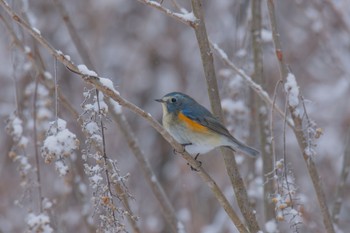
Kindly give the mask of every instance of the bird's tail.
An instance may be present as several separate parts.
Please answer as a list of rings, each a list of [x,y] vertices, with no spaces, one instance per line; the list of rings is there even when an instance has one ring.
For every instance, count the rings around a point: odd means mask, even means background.
[[[260,153],[259,151],[242,143],[235,139],[234,138],[233,143],[232,149],[237,150],[252,157],[256,158]]]

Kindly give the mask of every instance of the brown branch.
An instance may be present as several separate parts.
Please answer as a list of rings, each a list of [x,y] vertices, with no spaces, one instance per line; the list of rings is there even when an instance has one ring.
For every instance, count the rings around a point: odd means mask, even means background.
[[[199,23],[197,27],[194,27],[195,32],[200,51],[203,66],[207,85],[207,89],[213,113],[224,123],[224,118],[222,112],[221,104],[213,60],[213,54],[210,47],[210,43],[207,35],[202,4],[202,0],[191,0],[193,13],[194,13],[195,17],[199,19]],[[245,185],[239,171],[233,152],[225,147],[221,149],[224,159],[227,172],[234,190],[236,199],[250,232],[257,232],[261,229],[258,224],[253,210],[250,204]]]
[[[260,141],[261,146],[260,147],[263,164],[263,172],[264,176],[268,174],[273,170],[273,166],[272,145],[268,140],[271,135],[271,131],[269,131],[268,116],[268,112],[260,109],[267,109],[267,104],[260,99],[258,99],[256,95],[252,95],[253,103],[255,107],[256,111],[252,111],[258,115],[252,118],[257,120],[252,122],[257,122],[259,131]],[[261,3],[263,1],[257,0],[252,2],[252,32],[251,30],[252,37],[252,41],[254,64],[254,72],[253,76],[257,83],[259,83],[264,89],[265,79],[264,80],[263,63],[262,41],[261,32],[262,28]],[[273,189],[274,185],[272,181],[267,180],[267,182],[264,182],[264,187],[263,198],[264,204],[265,222],[269,221],[275,217],[274,206],[269,197],[274,193]]]
[[[122,106],[127,108],[136,114],[147,120],[150,125],[156,130],[178,151],[183,151],[183,146],[176,141],[151,115],[123,98],[119,94],[119,93],[103,84],[108,79],[103,79],[98,77],[81,74],[79,68],[72,63],[65,55],[59,52],[46,41],[37,31],[30,27],[28,23],[17,15],[4,0],[0,0],[0,4],[11,17],[16,22],[36,39],[45,49],[60,62],[73,72],[80,74],[80,77],[87,83],[92,85],[97,89],[118,103]],[[205,181],[217,199],[237,228],[241,232],[248,232],[244,225],[241,221],[220,189],[215,182],[204,170],[197,161],[193,158],[185,151],[184,151],[181,156],[194,168],[198,170],[197,174]]]
[[[297,107],[289,105],[289,109],[295,126],[293,130],[296,137],[304,159],[315,190],[322,215],[325,228],[328,233],[335,233],[333,225],[326,201],[325,195],[322,189],[321,182],[317,170],[316,166],[311,156],[308,155],[307,150],[307,139],[303,132],[303,122],[301,117],[296,113],[295,108]],[[277,23],[275,14],[274,1],[272,0],[268,0],[267,3],[269,14],[270,21],[275,49],[276,56],[278,61],[281,75],[284,84],[289,72],[287,64],[284,59],[283,53],[280,41],[280,36],[279,32],[277,28]]]

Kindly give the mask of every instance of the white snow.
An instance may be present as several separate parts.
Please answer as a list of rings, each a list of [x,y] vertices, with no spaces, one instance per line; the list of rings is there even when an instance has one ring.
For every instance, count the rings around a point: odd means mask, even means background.
[[[76,135],[69,131],[66,127],[66,123],[63,119],[58,119],[56,126],[56,121],[50,122],[50,128],[48,131],[48,135],[44,141],[42,148],[42,155],[45,159],[45,162],[50,163],[56,157],[58,158],[64,156],[69,156],[74,150],[78,149],[79,145],[79,141],[77,140]],[[62,166],[58,167],[62,169]]]
[[[98,77],[97,73],[95,71],[91,70],[90,70],[85,66],[87,65],[81,64],[76,67],[78,68],[80,73],[84,75],[91,76],[93,76]]]
[[[55,160],[55,168],[58,172],[60,177],[61,176],[65,176],[69,171],[69,169],[67,165],[61,160],[57,160],[56,162]]]
[[[92,122],[88,122],[85,126],[84,128],[86,132],[90,135],[92,135],[97,133],[98,135],[99,131],[99,127],[96,122],[90,121]]]
[[[52,80],[53,78],[50,72],[46,71],[44,73],[44,77],[49,80]]]
[[[90,183],[91,181],[92,188],[96,189],[97,188],[99,184],[103,179],[100,174],[95,174],[90,177],[89,176]]]
[[[294,74],[290,73],[288,73],[284,87],[286,92],[287,92],[288,98],[288,102],[291,107],[297,107],[299,103],[299,87],[297,84]]]
[[[122,113],[122,106],[118,103],[115,101],[111,99],[110,103],[111,103],[112,106],[115,113],[120,114]]]
[[[277,232],[277,225],[275,219],[273,219],[269,220],[269,221],[265,223],[265,228],[268,233],[272,233]]]
[[[184,19],[182,20],[189,21],[195,23],[198,19],[194,16],[193,12],[188,12],[190,13],[174,13],[174,15],[178,17]]]
[[[272,32],[266,29],[262,29],[261,32],[261,38],[263,42],[271,42],[273,38],[272,36]]]
[[[50,224],[50,217],[43,213],[36,215],[32,213],[29,213],[26,219],[27,224],[31,232],[50,233],[54,232],[53,231],[53,230],[49,224]]]
[[[108,78],[104,78],[100,77],[99,80],[102,84],[104,86],[112,90],[116,93],[119,94],[119,92],[115,90],[113,82],[109,79]]]
[[[22,171],[26,173],[28,173],[28,172],[32,167],[27,157],[23,155],[17,155],[14,159],[14,161],[19,161],[21,166]]]
[[[26,54],[27,52],[27,54],[31,52],[31,50],[29,46],[24,46],[24,50]]]
[[[36,29],[38,28],[32,27],[33,31],[38,34],[41,35],[41,34],[40,30]]]
[[[228,60],[228,56],[227,55],[216,43],[212,43],[214,48],[219,54],[223,59]]]
[[[13,136],[15,139],[16,137],[18,141],[21,137],[23,133],[22,120],[17,117],[15,117],[12,122]]]

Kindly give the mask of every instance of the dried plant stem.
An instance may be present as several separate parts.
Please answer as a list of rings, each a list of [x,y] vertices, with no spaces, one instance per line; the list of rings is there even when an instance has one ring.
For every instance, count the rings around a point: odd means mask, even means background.
[[[307,139],[303,132],[303,122],[301,118],[298,114],[295,114],[295,108],[289,105],[289,110],[291,114],[294,125],[295,126],[293,130],[296,137],[304,159],[316,193],[318,201],[321,211],[325,228],[328,233],[335,233],[331,217],[329,212],[324,193],[322,189],[321,182],[317,170],[316,166],[312,158],[306,153],[307,146]],[[278,31],[277,27],[277,23],[275,14],[274,1],[272,0],[268,0],[267,3],[269,14],[270,21],[275,49],[276,55],[279,65],[281,76],[284,82],[289,72],[288,67],[284,59]]]
[[[202,5],[202,0],[191,0],[192,10],[195,16],[199,21],[198,25],[194,29],[199,47],[206,80],[208,93],[213,113],[222,122],[224,122],[224,118],[222,112],[221,103],[217,83],[213,58],[213,54],[210,47],[210,43],[207,35]],[[223,154],[227,172],[234,190],[236,199],[250,232],[257,232],[261,229],[258,224],[253,210],[250,204],[246,189],[242,178],[239,172],[238,166],[235,160],[234,153],[230,150],[223,148],[221,150]]]
[[[339,216],[341,209],[343,201],[347,194],[346,191],[346,181],[348,177],[350,169],[350,130],[348,130],[346,145],[346,146],[343,159],[342,168],[340,176],[340,180],[336,190],[335,202],[333,207],[332,214],[332,218],[335,224],[338,224],[339,220]]]

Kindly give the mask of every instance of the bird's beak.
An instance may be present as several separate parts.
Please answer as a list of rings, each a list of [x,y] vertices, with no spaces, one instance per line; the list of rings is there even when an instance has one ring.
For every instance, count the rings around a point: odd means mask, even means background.
[[[162,103],[166,102],[162,99],[155,99],[155,101]]]

